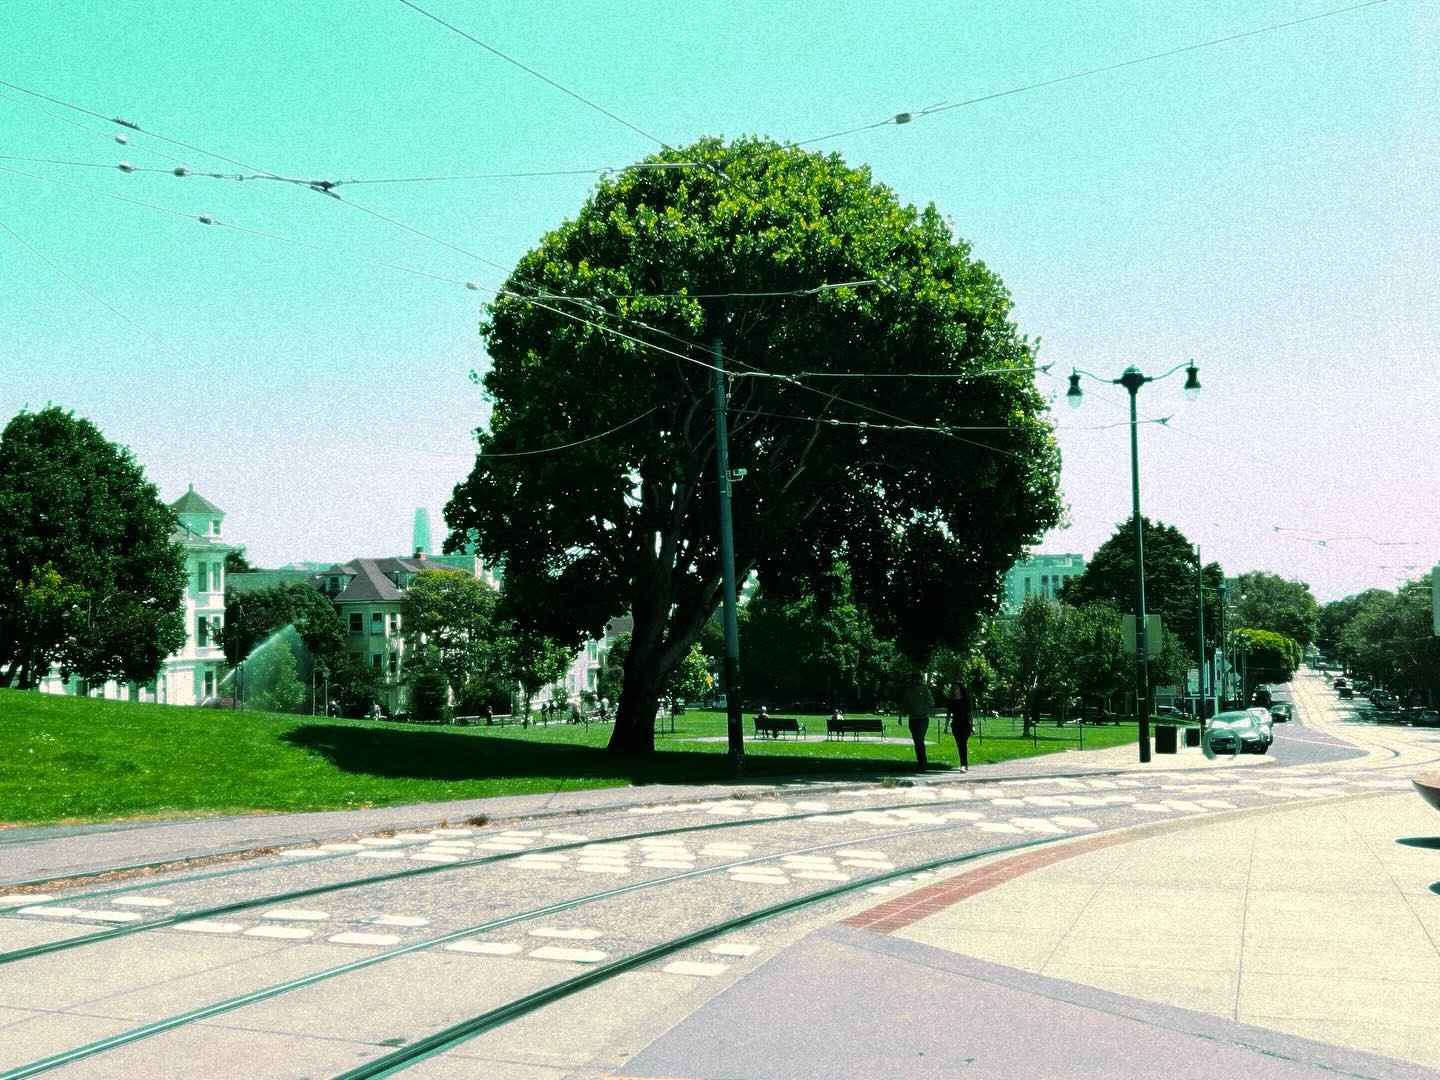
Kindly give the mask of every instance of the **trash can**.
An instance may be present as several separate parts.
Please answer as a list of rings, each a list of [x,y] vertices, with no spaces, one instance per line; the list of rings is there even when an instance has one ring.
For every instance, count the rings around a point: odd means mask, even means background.
[[[1202,730],[1198,727],[1186,727],[1185,732],[1184,745],[1187,747],[1197,747],[1201,746],[1202,736]]]
[[[1154,749],[1156,754],[1177,754],[1177,728],[1173,725],[1156,725],[1154,731]]]

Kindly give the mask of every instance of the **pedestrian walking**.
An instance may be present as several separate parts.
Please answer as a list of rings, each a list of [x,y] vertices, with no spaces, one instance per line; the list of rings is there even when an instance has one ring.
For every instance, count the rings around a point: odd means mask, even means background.
[[[924,771],[927,767],[927,761],[925,741],[930,721],[930,711],[933,701],[930,690],[926,684],[923,672],[916,670],[909,678],[902,694],[901,704],[907,719],[917,758],[917,771]]]
[[[968,690],[962,682],[956,682],[951,685],[949,698],[947,702],[947,716],[956,742],[961,772],[968,772],[968,739],[973,733],[973,715],[971,699]]]

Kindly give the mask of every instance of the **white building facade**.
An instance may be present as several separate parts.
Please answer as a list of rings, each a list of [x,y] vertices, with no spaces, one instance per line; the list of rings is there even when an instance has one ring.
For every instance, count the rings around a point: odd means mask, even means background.
[[[1079,554],[1035,554],[1011,568],[1005,575],[1002,609],[1005,613],[1018,612],[1025,600],[1034,594],[1057,600],[1066,581],[1083,574],[1085,567],[1084,556]]]
[[[91,694],[114,700],[130,700],[193,706],[218,699],[226,664],[218,636],[224,620],[225,555],[236,549],[222,540],[224,512],[194,491],[193,484],[181,498],[170,504],[179,522],[170,539],[184,549],[187,586],[183,598],[186,633],[185,645],[165,660],[155,679],[147,685],[107,682],[101,687],[89,686],[77,676],[62,681],[56,668],[39,684],[41,692],[76,695]]]

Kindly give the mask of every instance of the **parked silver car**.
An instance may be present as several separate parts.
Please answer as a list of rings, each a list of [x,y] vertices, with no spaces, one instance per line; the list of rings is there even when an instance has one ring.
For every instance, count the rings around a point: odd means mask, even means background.
[[[1237,710],[1218,713],[1211,720],[1206,729],[1205,737],[1212,752],[1235,754],[1241,752],[1266,753],[1272,741],[1268,725],[1262,730],[1256,710]]]

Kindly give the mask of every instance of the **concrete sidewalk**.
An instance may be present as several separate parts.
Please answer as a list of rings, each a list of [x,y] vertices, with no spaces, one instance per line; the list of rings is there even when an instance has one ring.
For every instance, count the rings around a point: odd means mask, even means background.
[[[635,1058],[621,1073],[627,1077],[1105,1076],[1242,1077],[1322,1076],[1421,1077],[1440,1071],[1440,818],[1414,794],[1391,792],[1324,799],[1173,821],[1085,838],[998,859],[855,913],[841,925],[812,935],[722,994]],[[789,1013],[804,1014],[803,1023],[755,1023]]]

